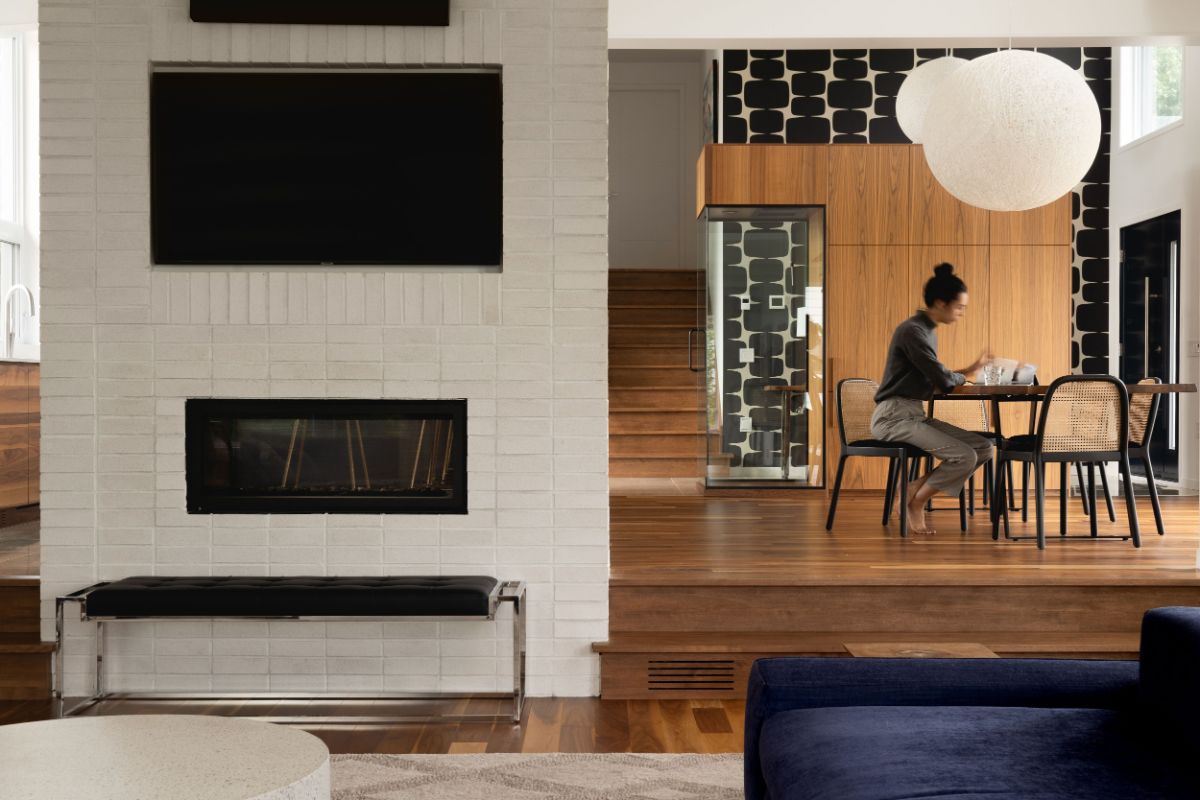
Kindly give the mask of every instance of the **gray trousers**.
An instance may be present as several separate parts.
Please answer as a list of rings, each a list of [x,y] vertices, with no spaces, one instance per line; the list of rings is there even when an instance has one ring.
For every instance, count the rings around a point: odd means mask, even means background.
[[[928,483],[947,495],[957,496],[970,475],[993,456],[994,446],[988,439],[941,421],[927,418],[924,402],[905,398],[889,398],[878,403],[872,417],[872,434],[876,439],[909,443],[926,451],[941,463],[930,475]]]

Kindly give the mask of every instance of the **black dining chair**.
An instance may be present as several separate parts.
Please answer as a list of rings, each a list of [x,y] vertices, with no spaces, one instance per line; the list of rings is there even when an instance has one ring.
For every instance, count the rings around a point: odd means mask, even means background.
[[[1059,463],[1062,488],[1060,499],[1060,538],[1099,538],[1130,539],[1135,547],[1140,547],[1140,535],[1129,467],[1129,395],[1123,383],[1111,376],[1073,375],[1056,379],[1049,387],[1042,403],[1035,434],[1012,437],[1006,440],[999,451],[996,473],[997,486],[992,496],[1004,497],[1005,463],[1016,461],[1029,464],[1033,473],[1036,501],[1036,539],[1039,550],[1045,548],[1044,512],[1045,498],[1045,466],[1052,463]],[[1068,494],[1066,480],[1069,463],[1100,464],[1114,461],[1121,464],[1129,525],[1129,535],[1098,537],[1093,519],[1091,536],[1068,537],[1065,528]],[[1018,540],[1032,537],[1010,536],[1008,508],[1005,503],[996,503],[993,510],[993,539],[999,539],[999,527],[1002,519],[1006,539]],[[1090,507],[1096,508],[1094,496]]]
[[[889,458],[889,477],[885,493],[883,524],[888,524],[894,499],[898,491],[902,499],[900,514],[900,536],[908,536],[907,504],[903,500],[907,493],[909,466],[912,461],[925,458],[929,455],[925,450],[906,443],[885,441],[872,438],[871,419],[875,406],[874,396],[878,389],[878,383],[867,379],[853,378],[840,380],[836,387],[837,416],[841,450],[825,528],[832,531],[846,462],[851,457]]]
[[[1129,461],[1139,460],[1144,469],[1158,534],[1165,535],[1160,503],[1150,455],[1150,443],[1162,395],[1146,393],[1131,393],[1129,399],[1129,426],[1130,430]],[[1085,515],[1091,516],[1088,497],[1094,497],[1094,466],[1088,465],[1088,490],[1084,491],[1083,465],[1077,462],[1076,466]],[[1115,521],[1113,502],[1105,471],[1101,467],[1099,471],[1104,496],[1110,521]],[[1155,377],[1139,380],[1138,385],[1149,385],[1160,384],[1161,380]],[[1096,521],[1092,518],[1093,527]]]

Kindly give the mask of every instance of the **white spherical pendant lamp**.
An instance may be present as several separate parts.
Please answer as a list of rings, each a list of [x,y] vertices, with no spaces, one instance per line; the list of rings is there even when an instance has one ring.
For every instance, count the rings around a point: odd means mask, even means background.
[[[932,97],[945,78],[959,68],[967,64],[966,60],[955,57],[942,57],[924,63],[914,69],[902,82],[896,101],[896,113],[897,121],[906,136],[914,143],[922,143],[922,132],[927,111]]]
[[[1028,51],[1008,50],[982,56],[950,74],[937,89],[927,112],[923,130],[926,159],[935,177],[952,195],[974,206],[997,211],[1016,211],[1039,207],[1057,199],[1077,185],[1095,160],[1100,141],[1101,122],[1096,100],[1081,75],[1052,56]]]

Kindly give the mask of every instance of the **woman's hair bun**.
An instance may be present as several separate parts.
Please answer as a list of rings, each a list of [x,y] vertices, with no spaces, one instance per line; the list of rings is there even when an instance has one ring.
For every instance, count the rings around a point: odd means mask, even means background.
[[[939,277],[946,277],[954,275],[954,267],[951,263],[943,262],[934,267],[934,274]]]

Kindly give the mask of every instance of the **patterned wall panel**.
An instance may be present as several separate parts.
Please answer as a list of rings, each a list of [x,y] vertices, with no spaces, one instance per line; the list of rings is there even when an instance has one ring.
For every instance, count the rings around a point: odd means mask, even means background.
[[[949,54],[969,59],[994,51],[990,49],[862,49],[765,51],[727,50],[723,52],[723,143],[908,143],[895,119],[895,99],[907,73],[923,62]],[[1091,169],[1073,192],[1073,322],[1072,367],[1075,372],[1104,373],[1108,372],[1108,195],[1111,92],[1110,88],[1111,48],[1037,48],[1080,71],[1096,97],[1101,111],[1103,139]]]
[[[723,309],[722,451],[731,456],[730,467],[778,467],[782,433],[781,396],[763,391],[769,385],[806,385],[807,353],[805,341],[794,336],[788,324],[806,304],[808,253],[808,221],[784,222],[725,221],[722,225],[722,273],[721,294]],[[793,466],[802,466],[807,458],[806,426],[794,423],[791,437]],[[738,430],[740,417],[749,417],[754,431],[748,432]]]

